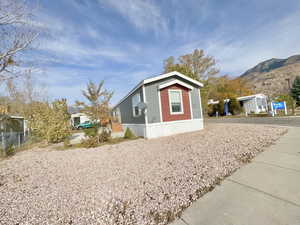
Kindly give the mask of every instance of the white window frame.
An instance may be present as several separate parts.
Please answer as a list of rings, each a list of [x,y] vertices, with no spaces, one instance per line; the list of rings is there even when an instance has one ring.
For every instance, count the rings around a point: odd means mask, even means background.
[[[142,112],[141,114],[142,111],[140,109],[138,110],[138,114],[136,114],[135,107],[139,106],[138,105],[139,102],[140,104],[141,100],[141,94],[139,93],[137,93],[133,95],[132,98],[132,105],[133,117],[137,117],[141,116]],[[134,106],[133,100],[136,95],[137,97],[138,95],[139,99],[138,103],[135,105]]]
[[[182,90],[178,89],[170,89],[168,90],[169,104],[170,114],[173,115],[177,115],[184,114],[184,108],[183,101]],[[178,92],[180,93],[181,105],[181,111],[179,112],[173,112],[172,109],[171,99],[170,96],[171,96],[170,93],[172,92]]]

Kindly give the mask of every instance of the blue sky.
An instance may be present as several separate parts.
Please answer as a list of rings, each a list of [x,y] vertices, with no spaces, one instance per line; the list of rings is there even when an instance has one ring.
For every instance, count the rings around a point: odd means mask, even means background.
[[[89,80],[97,82],[104,80],[107,89],[116,91],[111,103],[115,103],[143,78],[160,74],[163,69],[163,60],[169,56],[178,56],[192,52],[196,48],[204,49],[207,54],[215,57],[222,74],[236,76],[263,60],[271,58],[281,58],[300,53],[300,0],[294,0],[226,0],[164,0],[46,0],[40,0],[41,8],[38,13],[37,18],[46,29],[46,34],[41,37],[38,43],[38,47],[31,53],[31,59],[37,63],[41,70],[38,75],[40,81],[47,85],[51,99],[65,97],[72,103],[76,100],[82,100],[81,91]]]

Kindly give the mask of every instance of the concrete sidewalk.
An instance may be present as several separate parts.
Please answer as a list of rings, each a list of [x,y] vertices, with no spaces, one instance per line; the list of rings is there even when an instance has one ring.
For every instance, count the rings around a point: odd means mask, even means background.
[[[300,225],[300,128],[290,128],[288,133],[284,136],[274,145],[267,150],[256,157],[253,162],[240,169],[224,181],[211,192],[205,195],[197,201],[183,213],[182,217],[171,225]]]

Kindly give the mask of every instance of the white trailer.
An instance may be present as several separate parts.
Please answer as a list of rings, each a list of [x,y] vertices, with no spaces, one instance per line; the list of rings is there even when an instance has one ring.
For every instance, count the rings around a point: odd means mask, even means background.
[[[246,114],[254,113],[258,114],[259,113],[268,112],[268,109],[267,96],[263,94],[255,94],[257,95],[253,95],[238,97],[237,99],[241,104]]]

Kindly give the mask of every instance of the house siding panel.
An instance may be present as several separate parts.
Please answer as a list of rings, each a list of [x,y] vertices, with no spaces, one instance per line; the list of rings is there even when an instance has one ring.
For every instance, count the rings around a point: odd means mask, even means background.
[[[158,97],[159,92],[158,91],[158,87],[159,83],[157,82],[147,85],[145,87],[146,103],[148,107],[147,106],[147,111],[148,123],[157,123],[161,122],[160,114],[159,95]]]
[[[141,101],[144,101],[143,97],[142,88],[139,88],[133,93],[129,96],[121,103],[115,108],[120,108],[121,120],[123,124],[144,124],[145,122],[145,116],[143,112],[140,116],[136,117],[133,116],[132,101],[132,95],[133,97],[136,93],[140,93],[141,97]]]
[[[162,112],[163,122],[173,121],[182,120],[187,120],[191,119],[190,101],[189,98],[189,90],[186,88],[176,84],[171,86],[170,86],[161,90],[160,89],[161,103],[161,108]],[[168,91],[171,89],[178,89],[182,91],[183,110],[183,114],[171,114],[170,109],[169,95]]]
[[[191,97],[192,107],[193,117],[194,119],[201,118],[201,109],[202,111],[199,97],[199,93],[200,89],[198,87],[191,83],[178,77],[171,77],[173,78],[169,78],[165,79],[145,85],[145,92],[147,104],[148,106],[147,111],[148,123],[158,123],[163,121],[160,115],[160,108],[159,99],[160,91],[158,90],[158,86],[167,82],[177,79],[186,83],[194,87],[194,88],[191,92]]]
[[[198,88],[193,88],[195,89],[191,90],[191,101],[192,107],[193,119],[198,119],[202,118],[202,115],[201,110],[202,110],[200,98],[199,95],[200,97],[200,89]]]

